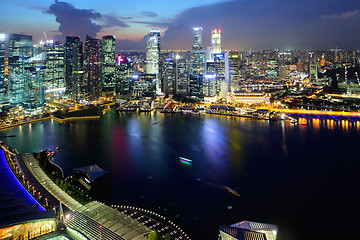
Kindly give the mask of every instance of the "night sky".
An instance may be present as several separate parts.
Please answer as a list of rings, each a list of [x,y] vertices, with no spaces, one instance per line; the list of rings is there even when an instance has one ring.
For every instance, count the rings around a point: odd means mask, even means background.
[[[117,49],[145,49],[145,42],[146,36],[152,28],[158,28],[162,31],[161,49],[190,49],[192,44],[192,28],[198,26],[203,27],[203,41],[204,47],[209,46],[212,28],[220,28],[222,32],[222,45],[224,49],[269,49],[274,48],[287,49],[306,48],[315,50],[320,49],[340,48],[345,49],[360,49],[360,0],[233,0],[229,1],[219,0],[178,0],[174,1],[156,0],[139,0],[135,1],[113,0],[66,0],[62,1],[46,0],[1,0],[0,15],[0,32],[25,34],[32,35],[34,42],[40,41],[45,31],[47,37],[64,42],[66,35],[79,35],[83,41],[86,34],[99,38],[106,34],[115,35],[117,40]]]

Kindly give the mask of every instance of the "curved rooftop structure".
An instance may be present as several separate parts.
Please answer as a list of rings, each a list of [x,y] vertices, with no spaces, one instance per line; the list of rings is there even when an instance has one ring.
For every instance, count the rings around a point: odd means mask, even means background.
[[[150,234],[152,230],[129,216],[99,202],[93,201],[76,210],[70,215],[65,217],[65,225],[74,229],[84,234],[89,239],[93,240],[102,238],[103,239],[125,239],[142,240],[147,239],[148,234]]]

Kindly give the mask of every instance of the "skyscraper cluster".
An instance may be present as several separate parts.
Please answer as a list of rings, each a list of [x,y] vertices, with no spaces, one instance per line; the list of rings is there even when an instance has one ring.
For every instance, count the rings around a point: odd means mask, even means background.
[[[84,44],[78,36],[66,36],[65,43],[49,40],[45,37],[39,44],[33,45],[32,36],[17,34],[0,34],[0,107],[7,106],[23,107],[28,114],[36,114],[41,112],[46,102],[58,99],[70,99],[78,103],[88,104],[101,98],[114,98],[118,101],[154,99],[158,96],[180,96],[197,101],[215,101],[220,98],[226,98],[231,92],[244,91],[265,90],[269,88],[282,89],[288,84],[303,82],[308,75],[311,80],[319,81],[318,71],[336,67],[353,66],[360,60],[355,51],[344,51],[337,48],[327,52],[291,51],[270,50],[258,51],[249,50],[240,52],[232,50],[223,51],[221,43],[221,29],[213,29],[211,33],[210,46],[203,46],[203,29],[196,26],[193,30],[192,46],[189,38],[190,51],[161,51],[161,32],[157,29],[151,30],[144,49],[145,55],[142,51],[116,53],[114,35],[104,35],[101,40],[86,36]]]

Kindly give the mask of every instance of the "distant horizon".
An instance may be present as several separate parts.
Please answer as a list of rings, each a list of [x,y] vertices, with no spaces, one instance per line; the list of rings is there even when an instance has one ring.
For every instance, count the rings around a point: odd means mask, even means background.
[[[339,48],[336,46],[332,48],[322,49],[298,48],[289,49],[281,48],[258,48],[236,49],[228,49],[222,48],[222,51],[274,51],[276,50],[281,51],[315,51],[319,52],[324,51],[331,51],[337,49],[337,50],[346,51],[360,51],[360,47],[355,49],[341,48]],[[146,51],[146,46],[145,44],[143,49],[120,49],[116,46],[116,51]],[[16,33],[0,32],[0,35],[4,34],[7,36],[14,34],[25,35],[34,37],[33,35],[29,34],[20,33]],[[192,49],[190,48],[186,49],[161,49],[161,51],[189,51]],[[52,39],[51,38],[47,40],[52,40],[65,44],[66,38],[64,41]],[[85,40],[84,42],[81,37],[75,34],[73,35],[67,35],[69,36],[73,36],[80,37],[80,41],[84,44]],[[116,36],[111,34],[110,34],[106,34],[102,36]],[[203,49],[206,50],[206,48],[211,46],[203,46]],[[38,44],[33,41],[33,45],[34,45]],[[99,38],[95,38],[100,40],[103,38],[101,37]],[[41,43],[41,39],[40,41],[38,43]],[[160,45],[161,47],[161,42]]]
[[[360,27],[357,23],[360,19],[360,2],[356,0],[321,0],[315,1],[307,0],[289,3],[285,0],[200,0],[196,1],[186,0],[175,2],[165,2],[161,0],[139,0],[123,6],[114,0],[93,1],[79,0],[34,0],[30,2],[25,0],[2,0],[0,11],[0,32],[11,32],[29,35],[33,36],[34,42],[40,41],[44,32],[52,39],[63,41],[65,35],[79,35],[82,40],[86,34],[95,38],[100,38],[104,35],[115,35],[118,50],[140,50],[145,48],[146,40],[152,28],[160,29],[162,36],[162,49],[190,49],[192,45],[192,28],[199,26],[203,28],[203,46],[210,46],[211,29],[217,28],[222,30],[222,45],[224,49],[304,49],[325,50],[337,47],[341,49],[360,49]]]

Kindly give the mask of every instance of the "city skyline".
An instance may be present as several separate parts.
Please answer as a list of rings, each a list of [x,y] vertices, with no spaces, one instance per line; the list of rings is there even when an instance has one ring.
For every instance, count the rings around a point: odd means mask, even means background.
[[[212,28],[222,29],[222,44],[224,49],[269,49],[273,48],[288,49],[300,48],[317,49],[328,49],[337,47],[345,49],[359,49],[360,36],[356,23],[360,16],[360,3],[354,0],[339,1],[339,0],[326,1],[322,0],[314,2],[306,1],[292,3],[282,0],[278,0],[270,2],[262,0],[250,1],[233,0],[229,1],[218,0],[206,1],[183,1],[179,3],[167,3],[160,1],[137,1],[125,6],[118,6],[117,2],[108,0],[98,3],[94,1],[35,1],[29,2],[20,0],[15,3],[5,0],[0,11],[0,32],[32,35],[35,43],[41,40],[45,31],[48,38],[65,42],[65,35],[79,35],[84,42],[86,34],[94,38],[100,38],[104,35],[116,35],[116,50],[144,50],[151,29],[157,28],[161,31],[162,49],[191,49],[192,27],[203,27],[203,47],[210,46]]]

